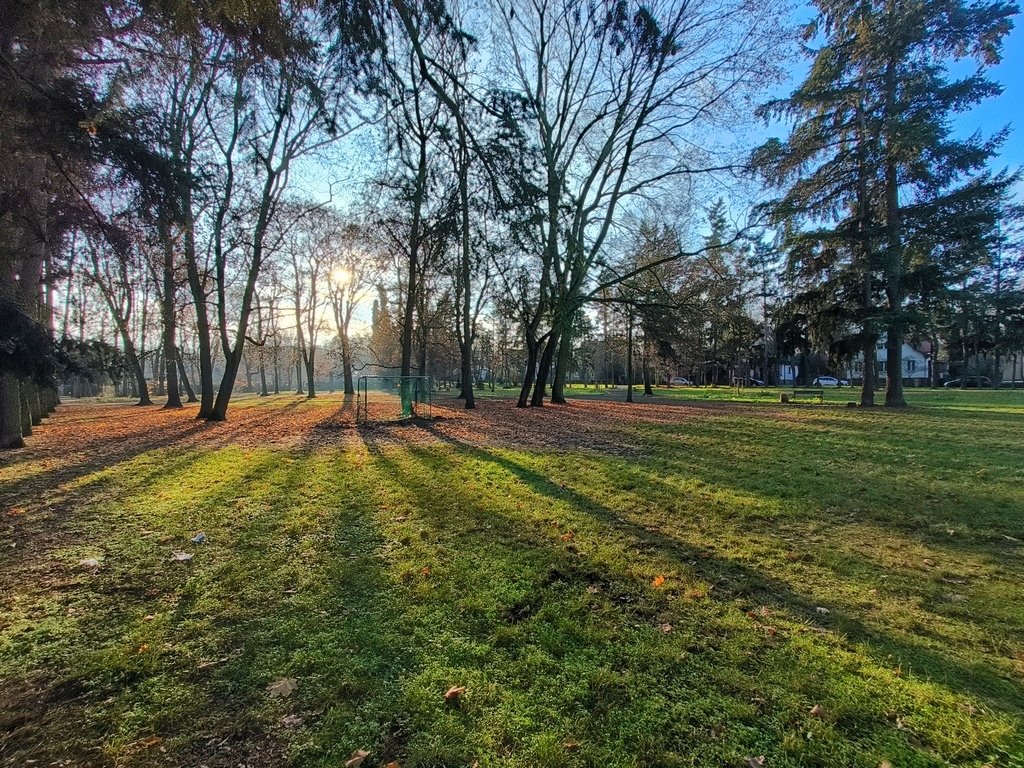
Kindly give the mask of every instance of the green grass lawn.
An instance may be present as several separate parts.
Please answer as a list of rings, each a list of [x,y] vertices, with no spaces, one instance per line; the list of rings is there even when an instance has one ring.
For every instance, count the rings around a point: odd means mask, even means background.
[[[37,459],[30,449],[0,459],[0,731],[0,764],[149,765],[343,766],[357,749],[370,752],[362,766],[750,766],[864,766],[1024,767],[1024,393],[908,392],[914,408],[899,413],[818,405],[735,404],[637,410],[635,420],[609,419],[603,443],[579,448],[502,443],[458,431],[454,412],[436,427],[339,431],[337,439],[231,444],[155,439],[138,450],[83,457],[76,471]],[[238,405],[287,422],[290,413],[329,414],[340,401],[278,398]],[[545,419],[578,421],[581,406],[545,410]],[[484,402],[486,418],[500,422],[511,404]],[[674,389],[658,395],[695,398],[705,390]],[[837,404],[857,397],[844,389],[826,399]]]

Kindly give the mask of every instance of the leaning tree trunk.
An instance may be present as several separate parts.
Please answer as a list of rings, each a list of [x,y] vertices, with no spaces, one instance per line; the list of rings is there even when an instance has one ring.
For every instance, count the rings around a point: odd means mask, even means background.
[[[199,402],[192,387],[185,368],[180,348],[175,347],[175,359],[177,363],[177,368],[180,382],[186,393],[188,403]]]
[[[531,389],[536,379],[536,371],[540,342],[527,337],[526,341],[527,345],[527,360],[524,378],[517,404],[517,408],[525,408],[529,406]]]

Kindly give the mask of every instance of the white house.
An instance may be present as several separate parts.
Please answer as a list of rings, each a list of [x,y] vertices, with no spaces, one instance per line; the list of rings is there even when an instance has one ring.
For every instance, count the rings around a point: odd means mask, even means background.
[[[912,386],[922,386],[927,384],[929,379],[929,359],[926,353],[905,342],[902,347],[900,366],[903,381]],[[878,378],[883,379],[887,376],[888,368],[887,350],[885,346],[885,340],[884,335],[877,343],[876,353]],[[853,379],[863,379],[863,354],[859,354],[853,359],[849,377]]]

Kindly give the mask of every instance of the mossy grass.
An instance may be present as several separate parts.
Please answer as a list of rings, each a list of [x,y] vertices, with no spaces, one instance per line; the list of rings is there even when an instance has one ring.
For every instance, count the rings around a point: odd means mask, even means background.
[[[411,441],[370,429],[336,445],[159,447],[63,483],[0,540],[0,546],[39,545],[40,555],[19,560],[16,588],[0,602],[0,720],[11,734],[0,746],[4,766],[32,759],[121,766],[259,763],[261,755],[302,766],[342,766],[357,748],[371,752],[362,766],[742,766],[763,754],[766,766],[1024,766],[1024,398],[1013,393],[911,392],[909,411],[752,405],[623,427],[631,456],[579,449],[543,450],[459,440]],[[11,495],[30,473],[16,461],[0,468],[0,490]],[[292,695],[279,697],[271,686],[282,678],[296,682]],[[283,408],[281,399],[240,403],[245,408]],[[16,697],[48,706],[11,711]],[[51,549],[36,542],[59,530]],[[324,408],[327,398],[297,408]]]

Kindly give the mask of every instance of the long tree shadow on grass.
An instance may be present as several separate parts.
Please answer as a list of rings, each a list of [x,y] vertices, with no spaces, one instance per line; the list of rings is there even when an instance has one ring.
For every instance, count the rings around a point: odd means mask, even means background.
[[[536,493],[571,504],[576,509],[641,545],[671,555],[682,568],[690,568],[700,578],[717,585],[718,600],[737,602],[740,609],[745,610],[761,605],[774,606],[787,612],[798,621],[814,621],[821,603],[804,596],[789,583],[726,558],[711,555],[706,551],[633,522],[614,510],[551,480],[532,469],[491,451],[462,443],[435,430],[429,431],[464,454],[499,466],[522,481]],[[829,624],[832,629],[871,648],[878,663],[891,666],[893,658],[915,670],[921,676],[947,686],[956,691],[969,693],[1020,720],[1020,712],[1024,705],[1024,686],[983,665],[966,665],[877,630],[835,605],[829,605]],[[655,485],[659,480],[651,473],[646,480]]]

